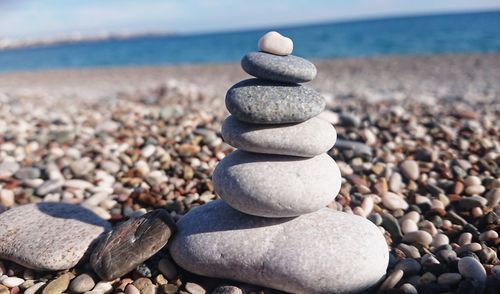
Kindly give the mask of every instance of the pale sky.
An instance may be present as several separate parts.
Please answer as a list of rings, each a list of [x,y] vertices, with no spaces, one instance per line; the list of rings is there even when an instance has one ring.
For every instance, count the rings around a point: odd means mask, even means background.
[[[39,38],[69,36],[78,33],[85,35],[92,35],[101,33],[148,32],[161,32],[170,31],[184,33],[223,31],[330,21],[397,15],[404,15],[449,12],[500,10],[500,0],[494,0],[329,0],[201,0],[180,0],[176,1],[164,0],[11,0],[0,0],[0,38]]]

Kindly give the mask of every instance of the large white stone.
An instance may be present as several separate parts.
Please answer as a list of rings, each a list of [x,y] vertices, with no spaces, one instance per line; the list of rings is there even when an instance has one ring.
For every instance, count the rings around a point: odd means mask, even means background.
[[[289,38],[285,37],[279,33],[275,31],[270,31],[261,37],[258,43],[259,50],[272,54],[285,56],[291,54],[293,50],[293,41]]]
[[[217,200],[194,209],[180,219],[177,224],[177,232],[170,245],[170,252],[176,263],[188,271],[205,276],[228,279],[269,287],[292,293],[357,293],[374,285],[384,276],[388,263],[388,249],[384,237],[375,225],[361,217],[331,210],[327,208],[294,218],[263,218],[243,214],[233,209],[221,200]]]
[[[237,148],[247,151],[259,153],[311,157],[324,153],[331,149],[335,143],[337,136],[335,129],[330,123],[318,118],[312,118],[304,122],[295,124],[263,125],[247,123],[237,120],[233,115],[226,118],[222,127],[222,136],[227,143]]]
[[[312,212],[324,207],[334,200],[340,189],[341,183],[341,177],[340,172],[334,160],[328,154],[323,154],[310,158],[303,158],[291,156],[262,154],[236,150],[220,162],[214,171],[212,178],[216,192],[223,199],[232,207],[242,212],[253,215],[267,217],[290,217]]]

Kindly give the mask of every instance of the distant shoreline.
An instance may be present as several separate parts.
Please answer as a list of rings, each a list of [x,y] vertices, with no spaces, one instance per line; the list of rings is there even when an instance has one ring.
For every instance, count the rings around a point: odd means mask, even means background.
[[[20,39],[0,39],[0,52],[4,51],[20,49],[38,48],[54,46],[60,45],[75,44],[97,42],[103,41],[124,40],[140,38],[176,36],[176,33],[172,32],[149,32],[145,33],[131,33],[111,34],[83,35],[71,35],[66,37],[48,38],[28,40]]]
[[[313,60],[319,73],[316,79],[308,85],[331,97],[367,97],[371,99],[402,99],[409,94],[420,99],[446,99],[456,97],[475,100],[490,100],[500,99],[500,53],[493,54],[461,54],[406,56],[390,56],[363,58]],[[0,95],[32,95],[44,97],[98,99],[105,97],[115,97],[121,93],[138,93],[155,89],[170,82],[192,85],[215,97],[223,98],[227,89],[238,81],[251,77],[242,71],[239,63],[198,65],[117,67],[74,69],[64,69],[0,73]]]

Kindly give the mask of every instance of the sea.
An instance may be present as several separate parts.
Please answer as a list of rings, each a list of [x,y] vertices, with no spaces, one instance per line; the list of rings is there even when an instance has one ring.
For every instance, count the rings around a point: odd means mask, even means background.
[[[238,62],[245,53],[255,50],[258,39],[268,30],[276,30],[294,39],[294,55],[312,59],[368,57],[391,55],[411,55],[461,53],[485,53],[500,52],[500,11],[413,16],[333,22],[307,25],[280,27],[270,27],[251,30],[211,33],[140,37],[118,40],[91,41],[69,44],[63,44],[34,48],[21,48],[0,51],[0,72],[74,68],[192,64]]]

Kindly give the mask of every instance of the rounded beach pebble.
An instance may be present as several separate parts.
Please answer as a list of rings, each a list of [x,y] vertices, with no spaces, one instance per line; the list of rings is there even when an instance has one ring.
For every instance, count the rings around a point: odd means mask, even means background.
[[[122,276],[135,268],[150,257],[159,251],[168,241],[175,229],[175,223],[168,213],[162,209],[151,211],[136,219],[131,219],[121,224],[99,241],[92,254],[91,259],[91,265],[95,272],[104,280],[110,281]]]
[[[280,82],[293,83],[302,83],[312,81],[316,76],[317,70],[313,63],[303,58],[291,55],[285,56],[279,56],[263,52],[251,52],[246,54],[241,61],[241,65],[244,71],[253,76],[258,78]]]
[[[263,124],[278,124],[303,122],[319,114],[325,107],[326,103],[323,97],[316,91],[310,88],[296,84],[279,83],[257,79],[247,79],[236,84],[228,90],[225,100],[226,106],[230,113],[235,116],[238,120],[250,123]]]
[[[0,259],[7,259],[29,268],[37,270],[64,270],[74,267],[89,251],[95,240],[104,232],[111,228],[110,224],[86,208],[70,204],[48,202],[44,203],[22,205],[0,214]]]
[[[261,37],[258,43],[259,50],[267,53],[284,56],[292,54],[293,49],[293,41],[289,38],[285,37],[279,33],[275,31],[270,31]]]
[[[219,196],[235,209],[248,214],[265,217],[290,217],[312,212],[324,207],[334,200],[340,189],[341,183],[341,175],[336,163],[329,155],[323,154],[310,158],[304,158],[280,155],[273,155],[253,153],[240,150],[236,150],[221,161],[214,171],[212,179],[215,189]]]
[[[192,210],[180,219],[177,225],[178,230],[170,246],[170,252],[176,263],[184,269],[197,274],[212,277],[228,279],[269,287],[292,293],[355,293],[360,292],[374,285],[384,276],[388,263],[388,248],[382,235],[375,225],[363,218],[325,208],[315,212],[294,218],[284,218],[278,219],[255,217],[236,211],[221,200],[216,200]]]
[[[234,147],[247,151],[259,153],[286,155],[305,157],[312,157],[326,152],[331,149],[335,143],[337,136],[335,128],[328,122],[318,118],[312,118],[304,122],[295,124],[265,125],[252,124],[239,121],[234,116],[230,116],[225,119],[222,128],[222,135],[225,141]]]

